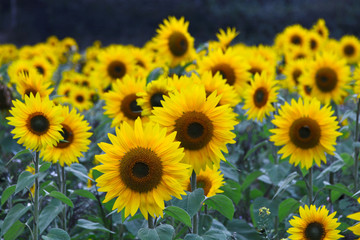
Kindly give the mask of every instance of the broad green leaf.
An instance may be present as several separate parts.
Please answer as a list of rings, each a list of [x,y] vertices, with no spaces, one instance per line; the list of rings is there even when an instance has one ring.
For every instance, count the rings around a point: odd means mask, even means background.
[[[190,227],[192,226],[191,222],[191,218],[190,216],[186,211],[181,208],[174,206],[169,206],[164,209],[164,213],[185,224],[186,226]]]
[[[97,230],[113,233],[115,233],[111,231],[103,226],[102,224],[93,222],[85,219],[79,219],[77,225],[78,227],[90,230]]]
[[[71,200],[66,196],[62,193],[57,191],[52,191],[49,196],[53,197],[60,200],[61,201],[69,206],[73,208],[74,206]]]
[[[261,147],[269,143],[268,140],[265,140],[261,142],[252,147],[246,154],[247,155],[245,155],[243,160],[246,160],[250,155],[256,151]]]
[[[172,225],[166,224],[162,224],[155,228],[155,229],[158,235],[161,240],[172,240],[175,232],[175,230]]]
[[[51,165],[51,163],[49,162],[45,162],[40,166],[39,171],[42,172],[43,172],[49,169]]]
[[[27,187],[30,188],[34,183],[35,178],[39,175],[37,174],[33,174],[27,171],[23,171],[20,175],[17,182],[16,186],[15,193],[16,194],[21,191]]]
[[[43,209],[42,210],[39,217],[39,225],[40,235],[49,225],[58,215],[63,209],[64,205],[62,204],[61,204],[60,200],[56,199],[52,199],[48,205]]]
[[[278,211],[279,221],[280,222],[282,222],[290,213],[294,212],[298,209],[300,205],[299,201],[296,200],[292,198],[287,198],[289,199],[286,199],[280,203]]]
[[[9,198],[15,191],[16,185],[12,185],[8,187],[7,187],[2,194],[1,199],[1,204],[0,206],[2,206]]]
[[[27,154],[32,154],[30,150],[26,149],[24,150],[23,150],[15,154],[6,164],[6,166],[12,161],[22,155]]]
[[[180,200],[176,198],[172,200],[174,206],[177,206],[185,210],[190,216],[190,217],[194,216],[196,212],[200,209],[201,205],[201,203],[204,199],[205,198],[203,189],[202,188],[198,188],[193,192],[188,192],[188,195],[184,196],[182,196],[182,200]]]
[[[163,68],[158,67],[151,71],[147,77],[146,82],[149,83],[154,80],[156,80],[159,76],[163,74],[164,72]]]
[[[208,231],[201,237],[205,240],[212,240],[227,239],[227,236],[223,231],[219,230],[210,230]]]
[[[228,231],[235,233],[236,239],[243,240],[261,240],[262,238],[256,230],[248,224],[245,220],[241,219],[233,219],[226,224]]]
[[[246,177],[244,181],[241,186],[241,191],[243,191],[251,185],[259,176],[263,175],[263,173],[261,171],[257,170],[258,171],[254,171],[248,175]]]
[[[87,176],[88,172],[86,168],[81,164],[77,163],[72,163],[70,167],[65,167],[65,170],[70,172],[74,174],[74,176],[78,177],[81,181],[86,182],[87,182],[88,179],[93,180],[89,177]]]
[[[199,224],[198,233],[201,235],[208,231],[212,225],[213,221],[213,218],[209,215],[205,214],[201,214],[199,218]]]
[[[240,200],[242,195],[241,191],[241,187],[240,184],[230,179],[229,178],[221,188],[224,191],[223,194],[230,198],[235,204],[238,204]]]
[[[61,229],[57,228],[54,228],[50,229],[47,235],[42,237],[45,240],[70,240],[70,237],[67,232]]]
[[[140,239],[143,240],[161,240],[156,230],[154,229],[145,228],[141,228],[140,230],[139,228],[138,234],[137,234]]]
[[[297,176],[298,178],[298,173],[296,172],[294,172],[292,173],[286,177],[283,181],[279,183],[279,188],[275,194],[273,198],[273,199],[284,190],[289,187],[290,182],[296,178]]]
[[[223,215],[229,219],[231,220],[233,217],[235,209],[234,208],[233,202],[227,197],[224,195],[218,194],[206,199],[204,203],[209,206],[218,211]]]
[[[290,169],[293,166],[286,162],[282,162],[278,164],[270,164],[264,167],[267,175],[271,181],[272,184],[274,185],[278,185],[284,179],[289,175]]]
[[[30,205],[25,207],[25,206],[19,203],[18,203],[10,209],[4,220],[1,231],[1,233],[0,237],[7,233],[8,231],[16,221],[26,213],[31,207]]]
[[[202,240],[204,239],[200,236],[196,234],[187,234],[184,239],[185,240]]]
[[[4,240],[14,240],[18,239],[17,237],[24,231],[25,225],[26,224],[24,224],[18,220],[10,227],[10,228],[4,236]]]
[[[76,189],[78,190],[75,190],[71,193],[74,194],[79,195],[79,196],[87,198],[94,200],[96,200],[96,198],[93,193],[90,192],[86,190],[80,189]]]
[[[329,185],[325,186],[325,189],[329,189],[337,191],[350,197],[353,197],[353,195],[347,188],[347,187],[340,183],[338,183],[334,185]]]
[[[341,159],[342,160],[338,160],[334,162],[329,166],[323,170],[321,172],[316,179],[320,179],[328,173],[331,172],[335,172],[341,169],[345,164],[345,162]]]

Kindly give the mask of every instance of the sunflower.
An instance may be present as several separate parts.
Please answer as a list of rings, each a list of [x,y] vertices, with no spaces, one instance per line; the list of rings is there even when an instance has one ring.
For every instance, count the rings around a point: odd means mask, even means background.
[[[324,39],[328,39],[329,33],[329,31],[326,25],[326,23],[324,19],[318,19],[317,23],[312,26],[312,30],[316,32]]]
[[[36,71],[36,68],[31,64],[29,60],[20,59],[15,61],[10,64],[7,70],[8,75],[10,79],[10,83],[16,84],[17,76],[21,73],[30,74],[28,73]]]
[[[312,96],[318,98],[322,103],[327,104],[332,100],[336,103],[340,103],[343,97],[348,96],[346,91],[349,87],[350,75],[350,68],[346,64],[345,59],[340,58],[336,55],[330,52],[322,52],[322,54],[317,54],[315,60],[309,62],[308,71],[304,72],[302,77],[311,80],[313,83]]]
[[[70,103],[70,94],[73,89],[74,85],[73,83],[69,82],[62,82],[58,85],[57,92],[56,90],[58,98],[55,98],[54,101],[57,102],[66,103]]]
[[[296,25],[293,25],[286,27],[283,33],[284,34],[283,37],[284,45],[285,49],[294,47],[295,46],[301,47],[305,46],[307,39],[307,32],[308,30],[304,28],[300,25],[298,24],[294,24]]]
[[[253,79],[256,73],[257,74],[261,75],[264,72],[266,72],[269,78],[271,78],[275,79],[276,65],[272,65],[262,57],[260,55],[254,54],[256,53],[252,50],[249,50],[246,59],[247,63],[251,66],[250,67],[249,71]]]
[[[217,194],[217,193],[221,193],[224,192],[220,189],[224,184],[224,178],[222,173],[221,175],[221,171],[217,168],[213,167],[213,169],[212,169],[208,167],[207,166],[205,170],[200,170],[200,173],[196,176],[197,184],[196,188],[203,188],[205,197],[211,197]],[[184,187],[187,191],[191,192],[191,186],[190,179],[188,179],[185,183]]]
[[[55,70],[54,66],[52,66],[44,57],[40,57],[40,56],[32,59],[30,62],[36,69],[38,72],[38,73],[42,75],[46,81],[48,81],[52,80],[52,77]]]
[[[135,60],[135,71],[134,75],[135,77],[139,77],[146,78],[150,72],[154,69],[154,65],[152,61],[152,55],[147,49],[143,48],[132,47],[131,49],[130,47],[130,52],[133,57]]]
[[[311,53],[316,54],[321,48],[322,50],[323,42],[324,44],[324,39],[315,32],[313,31],[309,31],[308,33],[307,42],[308,40],[307,46]]]
[[[145,91],[140,92],[136,93],[139,98],[137,100],[137,104],[141,107],[142,111],[142,115],[145,116],[151,115],[151,111],[156,107],[162,107],[162,101],[164,98],[164,96],[168,96],[170,92],[174,91],[175,87],[171,84],[171,78],[165,77],[167,76],[163,76],[158,79],[147,84]]]
[[[101,51],[98,56],[98,64],[95,70],[97,74],[98,79],[102,79],[102,87],[105,88],[118,79],[122,79],[124,76],[133,74],[135,70],[135,66],[136,62],[132,55],[130,54],[129,49],[124,46],[118,45],[114,45],[106,48]]]
[[[287,63],[295,60],[304,59],[310,59],[313,57],[313,53],[307,48],[303,47],[294,47],[292,48],[287,50],[284,55],[285,57],[285,62]]]
[[[187,61],[192,61],[195,53],[194,44],[194,38],[189,34],[188,30],[189,22],[185,21],[184,17],[181,17],[179,20],[172,16],[171,16],[164,20],[163,24],[160,24],[157,30],[157,35],[154,39],[155,44],[158,51],[158,56],[164,58],[168,59],[170,66],[174,67],[182,62]]]
[[[286,77],[287,78],[283,81],[283,86],[289,90],[290,92],[294,92],[297,88],[299,85],[299,79],[303,73],[304,73],[307,68],[307,63],[308,61],[304,59],[299,59],[297,60],[291,61],[286,64],[284,68],[283,73]]]
[[[28,94],[33,93],[33,95],[36,95],[36,93],[40,93],[41,98],[49,96],[52,92],[54,88],[49,88],[50,84],[50,82],[45,80],[42,75],[41,75],[34,71],[31,71],[27,74],[23,72],[19,74],[16,78],[17,78],[16,82],[17,82],[16,86],[17,92],[21,95],[23,99],[25,95],[30,95]]]
[[[29,96],[25,95],[25,104],[19,100],[13,101],[14,106],[9,112],[13,115],[7,118],[9,121],[9,125],[16,127],[11,131],[14,135],[13,139],[19,138],[18,144],[22,144],[28,149],[37,151],[41,150],[47,146],[53,146],[63,139],[61,132],[61,122],[64,121],[58,106],[54,106],[53,102],[47,97],[41,98],[38,92],[35,97],[31,92]]]
[[[265,116],[270,114],[272,112],[276,110],[273,105],[277,100],[277,89],[275,80],[267,76],[266,71],[260,75],[258,74],[255,75],[254,80],[252,80],[249,87],[245,90],[244,97],[245,100],[243,108],[247,110],[248,119],[256,119],[261,122],[262,122]]]
[[[64,163],[69,166],[74,162],[78,162],[78,158],[83,156],[82,152],[86,152],[90,143],[89,137],[93,134],[90,132],[88,132],[91,128],[86,120],[83,120],[84,117],[76,112],[77,111],[73,108],[70,112],[68,106],[62,108],[62,116],[64,117],[64,121],[61,123],[62,129],[62,136],[64,137],[64,141],[59,142],[53,146],[48,146],[41,151],[40,156],[44,158],[42,160],[55,163],[58,162],[63,168]]]
[[[136,119],[141,116],[142,108],[136,103],[139,98],[136,94],[145,90],[146,83],[145,79],[138,79],[129,76],[125,76],[122,80],[118,80],[112,84],[112,90],[104,94],[105,106],[104,105],[105,112],[103,113],[113,119],[111,126],[113,127],[118,126],[122,121],[126,121],[132,125]]]
[[[291,234],[288,238],[296,240],[302,239],[307,240],[336,240],[344,237],[338,233],[341,231],[336,229],[340,224],[335,217],[336,211],[329,215],[329,211],[327,210],[325,206],[320,207],[317,209],[315,205],[310,205],[310,209],[306,204],[305,207],[300,207],[299,209],[300,217],[294,216],[289,222],[292,227],[288,229],[287,233]]]
[[[70,92],[69,95],[69,101],[73,107],[77,108],[80,112],[85,110],[89,110],[93,105],[93,103],[91,100],[91,92],[88,88],[81,86],[73,85],[73,87]]]
[[[358,62],[360,59],[360,42],[358,38],[354,36],[350,35],[346,35],[341,37],[339,44],[339,51],[340,55],[346,59],[349,64],[353,64]]]
[[[233,86],[241,97],[243,90],[250,78],[250,74],[248,71],[250,70],[250,66],[239,56],[238,52],[233,50],[232,48],[228,48],[225,53],[219,49],[215,51],[210,52],[208,56],[203,57],[198,63],[199,69],[199,73],[201,76],[204,72],[211,71],[214,76],[218,71],[229,85]]]
[[[102,164],[93,168],[105,174],[96,179],[97,184],[99,191],[106,192],[104,202],[117,198],[112,209],[118,209],[118,212],[125,208],[125,218],[130,214],[134,215],[139,208],[143,216],[147,219],[148,215],[153,216],[163,216],[164,202],[170,200],[174,196],[181,199],[181,195],[185,194],[183,187],[183,183],[189,177],[188,172],[188,165],[180,162],[184,155],[183,149],[179,147],[180,143],[175,141],[176,132],[168,135],[165,128],[160,128],[158,124],[151,123],[143,124],[140,118],[135,121],[133,129],[127,122],[122,123],[120,128],[116,128],[116,135],[108,134],[111,144],[107,143],[99,143],[99,147],[106,153],[102,155],[96,155],[96,157]]]
[[[211,169],[214,166],[219,168],[220,160],[226,160],[221,152],[228,152],[226,144],[236,142],[233,140],[235,135],[232,131],[237,123],[235,120],[235,114],[228,105],[217,106],[221,97],[215,92],[206,97],[206,92],[204,86],[196,84],[179,92],[170,93],[169,97],[164,96],[163,107],[155,107],[152,113],[151,119],[168,129],[169,133],[177,131],[176,139],[181,142],[181,146],[185,148],[185,153],[184,162],[190,164],[197,174],[208,165]]]
[[[330,106],[325,106],[321,108],[320,103],[316,98],[309,100],[303,100],[300,98],[297,103],[293,98],[290,105],[286,102],[279,111],[279,115],[275,115],[275,118],[272,122],[277,128],[269,130],[275,135],[270,136],[270,140],[277,146],[285,145],[278,152],[282,154],[282,159],[290,156],[289,162],[297,166],[300,162],[301,168],[305,167],[308,170],[313,164],[314,160],[320,167],[321,161],[326,162],[325,152],[332,155],[335,150],[334,146],[336,143],[336,137],[342,135],[340,132],[336,131],[339,127],[335,117],[330,115],[334,114]]]
[[[355,235],[360,236],[360,224],[358,223],[353,226],[349,227],[348,229],[354,233]],[[347,218],[354,219],[352,220],[360,221],[360,212],[356,212],[358,213],[354,213],[347,216]],[[357,199],[358,203],[360,203],[360,198]]]
[[[222,29],[219,29],[219,33],[216,34],[216,38],[217,37],[221,47],[224,52],[230,45],[230,44],[237,35],[239,35],[239,32],[236,31],[236,28],[233,28],[227,27],[226,32]]]
[[[241,100],[241,99],[235,90],[234,87],[227,84],[225,78],[224,80],[220,74],[221,73],[217,73],[213,76],[211,72],[209,71],[204,73],[199,77],[195,74],[191,75],[194,80],[194,81],[204,85],[207,96],[208,96],[215,91],[217,91],[217,95],[221,95],[221,98],[219,102],[219,105],[224,105],[228,104],[231,107],[235,107]]]

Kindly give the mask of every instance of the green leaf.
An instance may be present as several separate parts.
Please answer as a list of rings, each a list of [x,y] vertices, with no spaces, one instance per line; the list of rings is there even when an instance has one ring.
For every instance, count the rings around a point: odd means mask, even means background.
[[[162,240],[159,237],[159,236],[156,230],[154,229],[144,228],[140,228],[142,229],[139,229],[138,233],[138,237],[142,240]]]
[[[2,206],[9,198],[15,191],[16,185],[12,185],[8,187],[7,187],[2,194],[1,199],[1,204],[0,206]]]
[[[289,214],[294,212],[298,209],[300,205],[299,201],[296,200],[292,198],[287,198],[289,199],[286,199],[280,203],[278,211],[279,221],[280,222],[282,222]]]
[[[70,172],[74,174],[74,176],[78,177],[81,181],[86,182],[87,182],[88,179],[92,180],[88,175],[87,176],[88,172],[86,168],[81,164],[77,163],[74,163],[69,166],[71,167],[65,167],[65,170]]]
[[[164,73],[164,72],[163,68],[158,67],[151,71],[147,77],[146,82],[148,83],[152,81],[157,79],[158,77]]]
[[[194,216],[196,212],[200,209],[202,201],[204,200],[205,196],[204,197],[204,192],[202,188],[198,188],[193,192],[188,192],[188,195],[181,197],[184,199],[180,200],[176,198],[172,200],[173,204],[174,205],[179,207],[185,210],[190,216],[190,217]]]
[[[219,230],[210,230],[208,231],[201,237],[205,240],[212,240],[227,239],[227,236],[223,231]]]
[[[78,190],[74,190],[71,194],[75,194],[80,196],[83,197],[94,200],[96,200],[96,196],[95,198],[94,194],[89,191],[81,189],[76,189]]]
[[[229,219],[231,220],[233,217],[235,209],[234,208],[233,202],[227,197],[224,195],[218,194],[206,199],[204,203],[209,206],[218,211],[223,215]]]
[[[15,154],[6,164],[6,166],[12,161],[22,155],[27,154],[32,154],[30,150],[26,149],[24,150],[23,150]]]
[[[21,204],[17,204],[11,208],[5,218],[1,229],[1,233],[0,237],[7,233],[8,231],[16,221],[26,213],[31,207],[30,205],[25,207],[25,206]]]
[[[249,187],[252,183],[253,182],[260,176],[264,174],[260,171],[258,170],[256,171],[255,171],[246,176],[245,180],[244,181],[241,186],[241,191],[243,191]]]
[[[62,193],[57,191],[52,191],[49,196],[53,197],[60,200],[61,201],[69,206],[73,208],[74,206],[71,200],[66,196]]]
[[[64,205],[62,205],[60,201],[57,199],[52,199],[48,205],[41,211],[39,218],[39,225],[40,235],[49,225],[58,215],[63,209]]]
[[[199,229],[198,227],[199,232],[197,232],[201,235],[208,231],[212,225],[213,221],[213,218],[209,215],[205,214],[201,214],[199,218]]]
[[[31,187],[34,183],[35,178],[39,175],[37,174],[33,174],[27,171],[23,171],[20,175],[17,182],[16,186],[15,193],[16,194],[21,191],[27,187]]]
[[[50,162],[46,162],[42,164],[39,169],[40,172],[43,172],[49,169],[51,165],[51,163]]]
[[[230,221],[229,221],[226,226],[228,230],[229,231],[235,233],[234,236],[235,234],[236,239],[241,240],[250,240],[248,239],[255,240],[261,240],[262,238],[256,230],[248,224],[245,220],[241,219],[234,219]]]
[[[155,228],[155,229],[158,235],[161,240],[172,240],[173,236],[174,236],[175,230],[172,225],[166,224],[162,224]]]
[[[221,188],[224,191],[223,194],[230,198],[236,205],[238,204],[242,196],[241,188],[240,184],[230,179],[229,178]]]
[[[79,219],[77,225],[78,227],[90,230],[97,230],[113,233],[115,233],[111,231],[103,226],[102,224],[93,222],[85,219]]]
[[[252,147],[246,154],[247,155],[245,155],[243,160],[245,160],[253,153],[259,149],[257,148],[259,148],[269,143],[268,140],[265,140],[261,142]]]
[[[298,173],[296,172],[294,172],[292,173],[286,177],[283,181],[279,183],[279,188],[275,194],[273,198],[273,199],[290,185],[288,184],[297,177],[298,177]]]
[[[184,210],[178,207],[174,206],[169,206],[164,209],[164,213],[183,223],[187,226],[190,227],[192,226],[191,219],[190,215]]]
[[[187,234],[184,239],[185,240],[202,240],[204,239],[200,236],[196,234]]]
[[[335,172],[341,169],[345,164],[345,162],[341,159],[342,160],[338,160],[334,162],[329,166],[323,170],[321,172],[316,179],[319,179],[326,175],[327,173],[332,172],[334,173]]]
[[[18,239],[17,237],[22,233],[25,227],[25,224],[24,224],[18,220],[10,227],[10,228],[4,236],[4,240],[14,240]]]
[[[70,240],[70,237],[67,232],[61,229],[57,228],[53,228],[49,230],[48,235],[41,237],[45,240]]]
[[[329,189],[337,191],[350,197],[353,197],[353,195],[347,188],[347,187],[340,183],[338,183],[334,185],[329,185],[325,186],[325,189]]]
[[[260,198],[256,198],[250,206],[250,212],[253,223],[254,226],[258,226],[257,225],[261,220],[260,221],[259,209],[263,207],[265,207],[269,209],[270,210],[270,214],[269,217],[273,219],[272,220],[276,219],[275,218],[278,214],[278,210],[280,202],[280,201],[276,199],[274,200],[267,199],[263,197],[258,197]],[[269,221],[271,222],[274,223],[272,222],[274,221]]]

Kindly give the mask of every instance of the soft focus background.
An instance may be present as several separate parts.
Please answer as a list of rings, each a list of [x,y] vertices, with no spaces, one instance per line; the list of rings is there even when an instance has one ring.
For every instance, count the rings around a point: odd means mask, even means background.
[[[163,19],[170,15],[178,17],[184,16],[190,22],[189,31],[196,40],[195,46],[210,39],[214,39],[219,28],[234,27],[241,33],[235,40],[251,44],[272,44],[275,35],[289,25],[298,23],[307,28],[311,27],[319,18],[324,18],[330,33],[330,37],[338,39],[345,34],[360,36],[360,0],[354,0],[225,0],[194,0],[190,1],[172,0],[67,0],[0,0],[0,43],[13,43],[18,46],[35,44],[46,40],[48,36],[55,35],[61,39],[68,36],[75,38],[81,50],[92,44],[95,40],[99,40],[105,45],[112,43],[142,45],[154,35],[156,29]]]

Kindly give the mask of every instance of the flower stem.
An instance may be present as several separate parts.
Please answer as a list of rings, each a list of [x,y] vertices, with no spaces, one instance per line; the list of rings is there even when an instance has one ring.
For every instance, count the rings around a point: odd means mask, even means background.
[[[61,187],[60,185],[61,193],[63,193],[66,197],[66,178],[64,166],[61,166]],[[64,205],[63,211],[62,213],[63,217],[62,222],[63,228],[66,232],[67,231],[66,228],[66,212],[67,208],[65,203]]]
[[[308,184],[309,182],[308,187],[309,185],[308,190],[309,203],[311,206],[313,199],[313,167],[311,167],[309,168],[308,179]]]
[[[150,229],[154,229],[154,221],[153,217],[149,214],[148,215],[148,228]]]
[[[354,192],[357,192],[358,190],[358,174],[359,162],[358,158],[359,152],[359,148],[355,144],[354,159],[354,164],[355,162],[354,169]],[[359,98],[357,106],[356,119],[355,127],[355,131],[354,142],[357,143],[359,140],[358,134],[359,122],[360,104],[360,98]]]
[[[39,181],[38,176],[36,176],[35,181],[34,201],[34,214],[33,219],[33,232],[34,240],[38,240],[39,238],[39,224],[38,226],[39,220]],[[35,154],[34,164],[35,174],[38,174],[39,172],[39,151],[36,151]]]
[[[199,215],[195,214],[192,219],[193,229],[192,229],[194,234],[198,234],[198,216]],[[196,174],[194,170],[193,171],[191,177],[191,190],[193,193],[196,189],[197,183]]]

